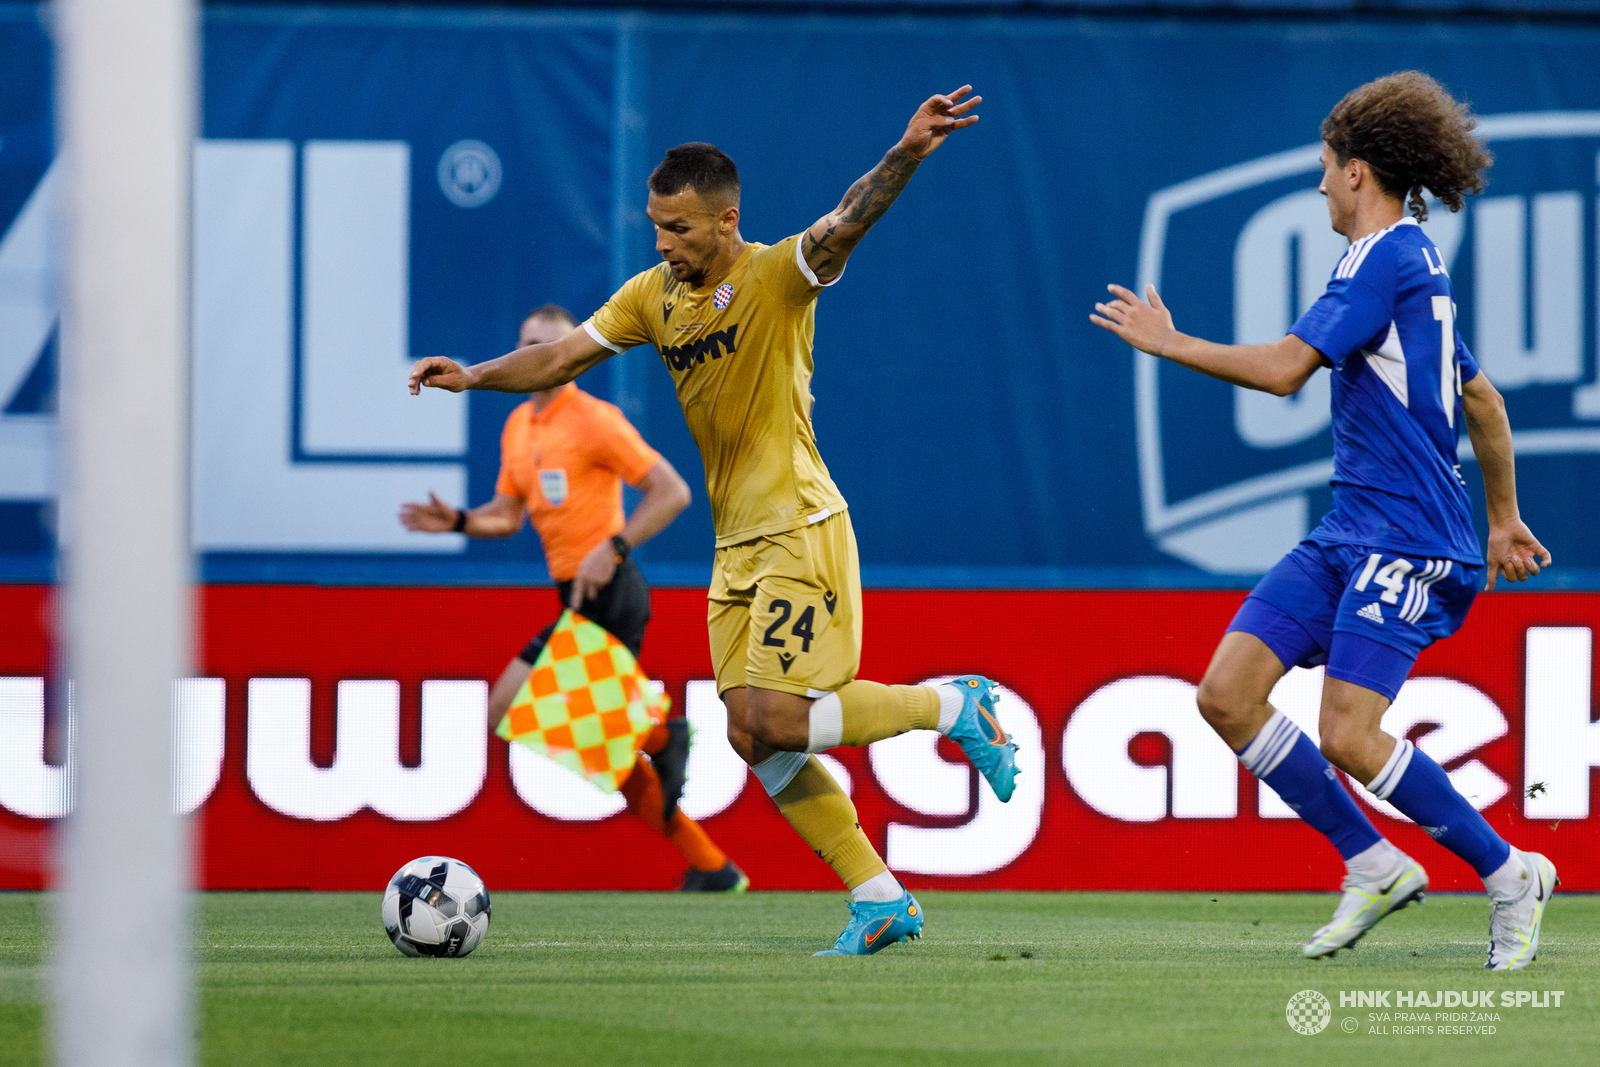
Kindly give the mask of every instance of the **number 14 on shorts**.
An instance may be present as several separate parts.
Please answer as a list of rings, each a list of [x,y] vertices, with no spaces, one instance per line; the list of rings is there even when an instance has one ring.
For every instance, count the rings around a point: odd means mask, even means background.
[[[1413,623],[1419,623],[1430,607],[1430,592],[1439,581],[1451,575],[1454,566],[1451,560],[1423,560],[1416,563],[1401,557],[1394,557],[1387,563],[1383,563],[1384,553],[1374,552],[1369,555],[1361,573],[1353,587],[1356,592],[1365,592],[1371,584],[1383,589],[1378,599],[1386,604],[1400,606],[1399,619]]]
[[[1355,585],[1356,592],[1364,592],[1372,582],[1385,589],[1379,599],[1388,604],[1398,604],[1400,595],[1404,588],[1406,577],[1415,570],[1414,564],[1402,558],[1396,558],[1386,565],[1381,566],[1382,553],[1372,553],[1368,558],[1362,573]]]

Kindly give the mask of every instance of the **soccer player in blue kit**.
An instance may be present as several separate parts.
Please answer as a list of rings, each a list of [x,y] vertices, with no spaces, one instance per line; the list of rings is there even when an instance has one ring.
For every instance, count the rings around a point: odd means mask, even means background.
[[[1426,753],[1381,731],[1380,721],[1422,649],[1459,628],[1480,585],[1535,576],[1552,558],[1518,516],[1511,432],[1502,398],[1480,370],[1456,329],[1452,285],[1439,252],[1417,223],[1426,217],[1425,187],[1452,211],[1460,210],[1465,192],[1480,193],[1490,158],[1471,133],[1477,121],[1431,77],[1405,71],[1360,86],[1339,102],[1322,124],[1322,184],[1334,230],[1351,241],[1324,293],[1277,343],[1223,346],[1179,333],[1153,285],[1144,299],[1118,285],[1090,319],[1139,349],[1239,386],[1292,395],[1323,365],[1332,372],[1333,506],[1320,525],[1257,584],[1231,623],[1199,687],[1199,711],[1248,768],[1336,846],[1348,867],[1335,915],[1302,949],[1305,957],[1325,957],[1351,945],[1390,912],[1421,898],[1429,880],[1420,865],[1381,836],[1339,781],[1330,762],[1414,821],[1482,876],[1492,905],[1487,969],[1522,969],[1536,957],[1543,914],[1558,874],[1546,856],[1514,849],[1495,832]],[[1287,669],[1327,664],[1320,717],[1321,751],[1267,699]],[[1457,441],[1463,415],[1484,480],[1490,533],[1486,561],[1474,534],[1466,485],[1458,470]]]

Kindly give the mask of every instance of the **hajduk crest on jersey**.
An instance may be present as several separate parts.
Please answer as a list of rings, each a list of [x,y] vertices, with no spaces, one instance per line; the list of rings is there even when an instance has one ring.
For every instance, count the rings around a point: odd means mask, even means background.
[[[714,307],[718,310],[726,309],[731,302],[734,292],[733,287],[727,283],[722,283],[714,292],[713,301]]]

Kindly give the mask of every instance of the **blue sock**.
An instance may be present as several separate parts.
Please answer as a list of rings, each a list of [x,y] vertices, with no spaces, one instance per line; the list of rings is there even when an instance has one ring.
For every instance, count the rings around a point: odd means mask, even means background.
[[[1470,864],[1480,877],[1486,877],[1501,867],[1509,857],[1510,846],[1454,787],[1441,767],[1409,741],[1401,741],[1384,767],[1368,786],[1370,792],[1393,805],[1451,851]]]
[[[1239,755],[1241,763],[1259,779],[1269,784],[1302,820],[1326,836],[1346,860],[1378,843],[1382,838],[1337,777],[1337,772],[1301,729],[1280,712],[1275,712],[1252,742]]]

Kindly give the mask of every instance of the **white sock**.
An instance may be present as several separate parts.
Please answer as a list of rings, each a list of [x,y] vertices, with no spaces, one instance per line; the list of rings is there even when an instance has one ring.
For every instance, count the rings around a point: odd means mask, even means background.
[[[1348,873],[1364,882],[1378,881],[1391,872],[1404,854],[1384,838],[1380,841],[1345,861]]]
[[[939,696],[940,708],[937,729],[939,733],[947,735],[954,726],[964,704],[964,696],[956,686],[948,683],[933,687]]]
[[[809,711],[807,752],[816,753],[839,747],[842,741],[843,721],[842,702],[837,693],[829,693],[811,703]]]
[[[890,902],[898,899],[904,892],[903,888],[890,872],[887,870],[851,889],[851,895],[856,902]]]
[[[1491,899],[1500,902],[1516,901],[1526,892],[1529,886],[1528,871],[1517,848],[1512,847],[1504,864],[1483,879],[1486,888]]]

